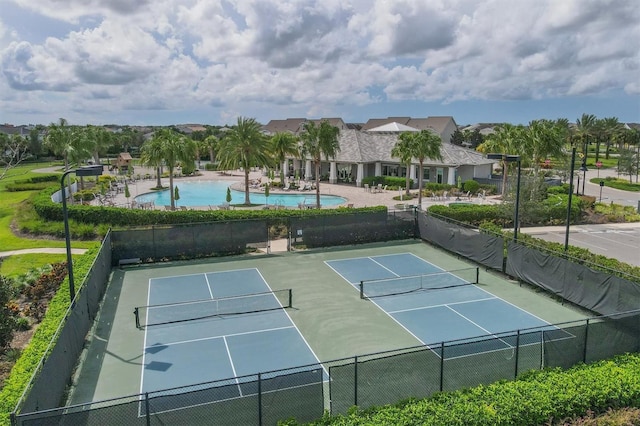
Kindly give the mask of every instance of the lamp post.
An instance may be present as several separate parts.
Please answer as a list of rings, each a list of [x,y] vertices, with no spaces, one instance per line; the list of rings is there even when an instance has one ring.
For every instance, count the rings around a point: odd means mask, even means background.
[[[519,220],[520,189],[521,175],[521,157],[517,155],[499,154],[491,153],[486,155],[488,159],[498,159],[503,161],[504,163],[515,162],[517,163],[517,175],[516,194],[516,198],[514,212],[514,241],[517,241]]]
[[[570,184],[568,194],[568,203],[566,225],[565,240],[564,251],[566,252],[568,251],[569,239],[570,221],[571,215],[571,210],[573,187],[573,181],[574,167],[576,152],[576,148],[573,146],[572,151],[570,167]]]
[[[74,173],[78,176],[98,176],[103,174],[103,165],[93,165],[79,168],[74,170],[69,170],[63,173],[61,180],[61,191],[62,197],[63,215],[65,234],[67,265],[70,294],[70,303],[73,303],[75,293],[72,258],[71,252],[70,235],[68,220],[68,215],[66,199],[66,188],[64,183],[65,179],[69,174]]]
[[[585,193],[586,173],[588,170],[588,169],[586,165],[586,160],[583,160],[583,161],[579,170],[583,172],[582,189],[582,194],[584,197]]]

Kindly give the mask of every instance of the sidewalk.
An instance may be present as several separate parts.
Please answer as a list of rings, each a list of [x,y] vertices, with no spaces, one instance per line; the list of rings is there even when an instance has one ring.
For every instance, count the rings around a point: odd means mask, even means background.
[[[14,255],[31,254],[66,254],[66,248],[33,248],[29,249],[16,250],[0,252],[0,258],[2,258]],[[84,249],[75,249],[71,249],[72,254],[83,254],[88,250]]]

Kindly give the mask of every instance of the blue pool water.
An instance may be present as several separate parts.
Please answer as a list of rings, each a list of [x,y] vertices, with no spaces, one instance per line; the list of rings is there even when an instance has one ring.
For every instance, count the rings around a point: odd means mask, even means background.
[[[173,184],[179,188],[179,199],[175,205],[182,206],[197,206],[220,205],[226,202],[226,196],[227,188],[235,182],[226,181],[181,181]],[[289,207],[297,207],[299,203],[315,204],[315,190],[300,194],[294,193],[289,194],[271,192],[268,198],[268,205],[274,205],[278,204]],[[146,202],[152,202],[157,206],[170,205],[170,197],[169,190],[164,190],[137,196],[134,200],[139,203]],[[337,196],[321,195],[321,206],[333,206],[345,203],[347,199]],[[250,192],[250,201],[254,204],[267,204],[267,198],[263,193]],[[239,204],[244,202],[245,192],[231,190],[231,204]]]

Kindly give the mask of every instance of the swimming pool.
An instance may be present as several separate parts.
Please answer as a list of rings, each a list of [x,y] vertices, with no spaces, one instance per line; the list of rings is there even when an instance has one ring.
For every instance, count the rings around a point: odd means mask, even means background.
[[[215,205],[220,205],[226,202],[226,196],[227,188],[238,182],[222,181],[181,181],[173,185],[178,187],[180,198],[175,205],[189,207]],[[289,207],[297,207],[300,203],[315,204],[315,190],[304,193],[292,193],[288,194],[279,192],[272,192],[268,198],[268,205],[281,205]],[[170,194],[168,189],[166,190],[143,194],[134,198],[137,203],[152,202],[157,206],[170,205]],[[346,203],[346,199],[341,197],[328,195],[321,195],[321,206],[334,206]],[[250,192],[250,201],[254,204],[267,204],[267,198],[263,193]],[[240,191],[231,190],[231,204],[239,204],[244,202],[245,194]]]

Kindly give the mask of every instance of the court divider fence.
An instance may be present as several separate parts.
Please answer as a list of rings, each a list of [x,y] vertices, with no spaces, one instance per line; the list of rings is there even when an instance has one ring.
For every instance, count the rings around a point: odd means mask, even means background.
[[[290,236],[290,247],[300,247],[311,248],[416,238],[417,233],[416,210],[360,211],[354,209],[352,213],[348,212],[338,215],[316,215],[310,214],[299,217],[290,217],[271,222],[264,220],[246,220],[168,225],[161,225],[123,231],[113,231],[111,241],[113,253],[112,258],[114,267],[122,260],[137,259],[141,262],[158,262],[166,260],[189,259],[245,253],[249,247],[268,247],[270,240],[269,228],[275,223],[287,226]]]
[[[130,396],[109,400],[13,415],[12,424],[29,426],[54,424],[113,425],[161,425],[170,424],[215,425],[241,424],[246,425],[275,425],[280,420],[293,418],[300,422],[314,421],[325,413],[344,414],[354,405],[362,409],[377,405],[391,404],[407,398],[423,398],[442,391],[451,391],[504,380],[511,380],[528,371],[551,367],[567,368],[581,362],[594,362],[627,352],[640,351],[640,310],[617,315],[593,317],[588,319],[456,341],[442,342],[391,351],[358,356],[311,365]]]

